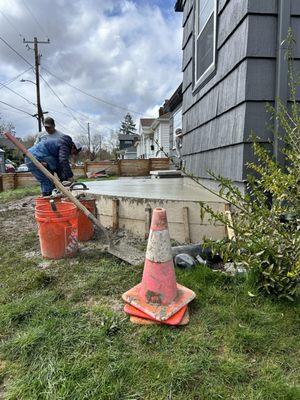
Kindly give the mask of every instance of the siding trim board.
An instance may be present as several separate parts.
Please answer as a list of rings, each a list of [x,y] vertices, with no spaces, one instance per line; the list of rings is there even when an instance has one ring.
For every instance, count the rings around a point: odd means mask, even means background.
[[[190,156],[200,154],[202,154],[214,151],[218,149],[226,149],[238,146],[245,145],[245,141],[241,141],[239,142],[238,142],[226,145],[221,145],[217,147],[213,147],[208,149],[196,151],[194,152],[190,152],[183,154],[186,156]],[[270,142],[268,141],[261,141],[258,143],[265,144],[270,144]],[[247,144],[251,145],[253,142],[248,141]]]
[[[183,108],[183,115],[196,105],[214,89],[221,83],[228,78],[228,76],[234,72],[242,63],[247,61],[248,60],[256,59],[263,60],[276,60],[276,57],[264,57],[246,56],[236,64],[232,67],[232,69],[210,88],[198,99],[188,108],[184,110]],[[185,88],[187,89],[183,90],[183,94],[185,93],[192,84],[192,82]],[[270,101],[270,99],[263,99],[264,102]],[[249,98],[247,101],[251,101]],[[254,100],[252,101],[256,101],[258,100]]]
[[[219,0],[218,15],[221,15],[224,10],[228,4],[230,0],[224,0],[223,5],[222,2],[223,1]]]
[[[192,12],[194,7],[194,2],[192,2],[192,6],[191,7],[187,13],[186,17],[182,19],[184,20],[183,21],[182,26],[185,27],[186,25],[186,23]]]
[[[256,103],[262,103],[264,104],[273,102],[273,100],[244,100],[231,107],[221,113],[220,113],[201,124],[197,125],[197,127],[187,131],[185,131],[183,135],[186,136],[190,134],[195,132],[197,129],[202,127],[216,119],[223,116],[228,113],[241,106],[245,104]]]

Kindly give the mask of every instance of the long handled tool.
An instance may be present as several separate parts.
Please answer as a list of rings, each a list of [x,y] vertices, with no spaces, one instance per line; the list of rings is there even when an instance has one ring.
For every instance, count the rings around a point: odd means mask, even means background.
[[[104,235],[108,245],[110,246],[112,245],[111,240],[105,229],[98,219],[75,197],[73,195],[70,191],[65,188],[57,178],[53,175],[25,148],[26,147],[10,133],[6,132],[2,134],[9,140],[21,151],[32,161],[34,165],[48,177],[53,183],[72,203],[77,206],[77,208],[81,210]]]

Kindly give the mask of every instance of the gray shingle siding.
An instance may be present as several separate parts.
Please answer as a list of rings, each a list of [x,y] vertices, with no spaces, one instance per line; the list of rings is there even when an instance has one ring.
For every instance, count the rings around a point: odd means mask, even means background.
[[[182,61],[183,79],[183,129],[184,137],[182,150],[187,168],[197,176],[208,177],[207,170],[209,169],[240,182],[247,178],[246,163],[252,159],[249,135],[252,130],[259,135],[262,143],[266,143],[273,137],[266,127],[270,122],[270,117],[266,112],[266,101],[274,105],[276,94],[276,84],[278,33],[278,0],[218,0],[217,38],[217,66],[214,76],[200,89],[194,90],[193,76],[194,38],[193,34],[194,24],[194,0],[186,0],[183,6],[183,39],[182,43],[183,55]],[[291,0],[291,16],[290,23],[296,37],[295,58],[295,67],[300,70],[300,0]]]

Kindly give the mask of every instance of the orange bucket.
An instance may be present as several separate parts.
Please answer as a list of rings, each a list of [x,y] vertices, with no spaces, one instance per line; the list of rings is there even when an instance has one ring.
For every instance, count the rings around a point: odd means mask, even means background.
[[[75,205],[68,203],[56,202],[57,211],[52,211],[50,203],[42,205],[36,206],[35,213],[35,217],[38,224],[38,230],[42,257],[50,259],[59,259],[76,255],[78,248],[78,212]]]
[[[89,219],[82,211],[78,210],[78,240],[84,242],[89,240],[93,237],[94,231],[94,225]],[[82,205],[86,207],[95,217],[96,214],[96,208],[95,199],[81,199],[80,201]],[[68,199],[64,199],[63,202],[65,202],[69,204],[71,203]]]
[[[60,197],[52,197],[54,198],[48,197],[41,197],[43,196],[35,198],[35,206],[37,207],[42,205],[46,205],[50,203],[48,202],[53,199],[55,203],[62,201]]]

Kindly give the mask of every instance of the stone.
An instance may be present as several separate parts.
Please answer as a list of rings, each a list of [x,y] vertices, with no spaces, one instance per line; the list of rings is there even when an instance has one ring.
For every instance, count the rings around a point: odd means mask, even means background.
[[[247,273],[246,269],[243,266],[243,265],[239,263],[240,264],[235,265],[234,263],[230,262],[224,264],[224,272],[228,274],[229,275],[235,276],[236,275],[243,275]]]
[[[175,266],[185,269],[189,269],[193,268],[196,264],[196,262],[194,258],[187,254],[182,253],[175,256],[174,261]]]

